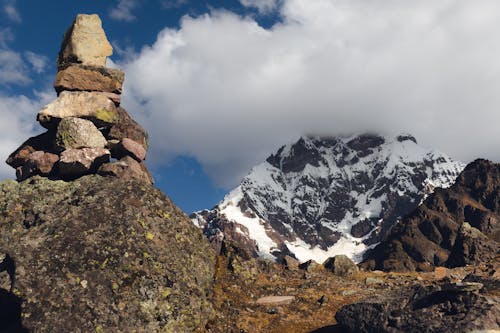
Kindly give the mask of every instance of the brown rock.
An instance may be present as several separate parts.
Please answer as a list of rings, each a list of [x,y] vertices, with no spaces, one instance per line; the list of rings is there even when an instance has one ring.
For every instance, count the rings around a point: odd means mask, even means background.
[[[75,64],[59,70],[56,77],[54,85],[55,90],[59,93],[66,90],[73,91],[96,91],[120,94],[122,91],[122,87],[124,79],[124,71],[102,67],[88,66]]]
[[[332,271],[335,275],[340,276],[346,276],[351,275],[358,272],[358,268],[354,262],[345,255],[338,255],[327,259],[323,264],[326,269]]]
[[[146,156],[146,151],[144,147],[140,144],[128,138],[123,138],[122,141],[117,144],[112,151],[112,156],[116,158],[121,158],[127,156],[131,156],[139,162],[145,160]]]
[[[64,65],[68,63],[81,63],[85,65],[101,66],[105,67],[107,57],[112,55],[112,47],[108,40],[102,27],[102,23],[98,15],[94,14],[91,15],[79,14],[76,18],[72,25],[65,34],[64,37],[58,59],[58,65]]]
[[[60,157],[59,166],[59,173],[62,178],[75,178],[95,171],[104,163],[109,162],[110,154],[109,150],[102,148],[83,148],[79,149],[69,149],[62,152]]]
[[[61,120],[57,128],[56,139],[56,144],[61,151],[72,148],[74,149],[85,148],[105,148],[107,141],[102,134],[91,121],[83,119],[71,117],[68,117]]]
[[[42,151],[37,151],[30,153],[22,166],[17,167],[16,172],[16,177],[18,181],[24,180],[32,176],[37,175],[48,176],[52,174],[55,166],[59,159],[58,155]]]
[[[447,275],[447,268],[445,267],[435,267],[434,272],[434,278],[439,280],[445,278]]]
[[[26,141],[15,151],[10,155],[6,161],[7,164],[14,168],[20,167],[27,163],[30,154],[36,151],[54,152],[54,132],[46,132],[44,133],[30,138]]]
[[[119,107],[117,108],[118,116],[118,120],[111,128],[108,134],[108,139],[115,139],[120,141],[125,138],[128,138],[142,145],[147,152],[148,146],[148,135],[146,131],[135,121],[131,117],[123,108]]]
[[[119,121],[119,115],[116,106],[107,96],[94,92],[73,92],[65,91],[60,93],[59,97],[55,100],[42,108],[38,114],[37,119],[41,125],[47,128],[52,128],[56,126],[61,119],[68,117],[86,118],[90,120],[99,127],[104,126],[111,126]]]
[[[293,271],[297,271],[299,268],[299,266],[300,262],[296,259],[290,256],[286,255],[283,259],[283,262],[286,268]]]
[[[154,181],[146,166],[142,163],[137,162],[137,161],[129,156],[127,156],[118,161],[104,164],[98,169],[97,173],[103,176],[109,176],[118,178],[129,179],[139,179],[148,183],[154,184]]]

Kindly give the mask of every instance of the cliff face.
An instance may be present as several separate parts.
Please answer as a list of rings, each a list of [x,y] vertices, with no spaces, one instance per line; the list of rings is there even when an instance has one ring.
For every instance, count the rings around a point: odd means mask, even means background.
[[[22,327],[35,332],[52,332],[55,328],[62,332],[117,332],[146,331],[191,332],[204,325],[212,310],[207,298],[210,293],[215,264],[214,254],[204,236],[179,209],[160,191],[140,180],[127,180],[90,175],[71,182],[55,181],[37,176],[23,182],[5,181],[0,183],[0,259],[0,291],[3,295],[0,307],[10,313],[0,318],[0,331]]]
[[[484,160],[477,160],[467,166],[457,179],[454,185],[448,189],[438,189],[431,195],[412,213],[399,222],[384,241],[367,254],[363,265],[368,268],[388,270],[428,270],[436,266],[454,267],[469,264],[475,264],[492,259],[499,253],[500,231],[500,165]]]

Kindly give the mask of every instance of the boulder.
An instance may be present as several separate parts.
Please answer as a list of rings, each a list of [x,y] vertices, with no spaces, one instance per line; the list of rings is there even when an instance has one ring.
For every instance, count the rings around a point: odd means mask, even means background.
[[[292,257],[288,255],[286,255],[285,257],[284,255],[283,262],[284,266],[289,270],[296,271],[299,269],[300,262],[295,258]]]
[[[73,117],[86,118],[92,121],[97,127],[106,126],[111,126],[119,121],[119,116],[115,104],[107,97],[101,94],[94,92],[73,92],[65,91],[60,93],[59,97],[55,100],[42,108],[42,110],[38,113],[37,118],[41,125],[47,128],[54,128],[62,118]]]
[[[108,142],[103,135],[91,121],[83,119],[70,117],[61,120],[57,128],[56,137],[56,146],[62,151],[68,149],[91,148],[104,148]]]
[[[154,183],[154,181],[146,166],[142,163],[135,160],[129,156],[126,156],[118,161],[104,164],[98,169],[97,173],[103,176],[107,176],[126,179],[138,179],[146,182],[152,184]]]
[[[93,91],[106,92],[120,94],[122,91],[122,87],[124,79],[124,71],[102,67],[88,66],[75,64],[59,70],[56,77],[54,85],[55,90],[59,93],[66,90],[73,91]]]
[[[308,272],[319,271],[323,269],[322,265],[321,265],[313,260],[309,260],[305,262],[300,264],[299,267],[299,268]]]
[[[6,161],[7,164],[14,168],[20,167],[27,163],[29,158],[30,154],[36,151],[55,152],[54,145],[55,136],[53,132],[46,132],[36,136],[32,137],[27,140],[17,149],[12,153],[10,155]]]
[[[118,114],[118,120],[110,129],[108,135],[108,139],[114,139],[120,141],[125,138],[128,138],[142,145],[146,151],[148,148],[148,135],[146,131],[135,121],[131,117],[123,108],[119,107],[117,108]]]
[[[322,264],[326,269],[332,272],[336,275],[342,277],[354,274],[354,273],[358,272],[358,268],[354,262],[345,255],[337,255],[328,259]]]
[[[103,148],[82,148],[80,149],[68,149],[62,152],[60,156],[59,167],[59,173],[62,179],[69,179],[76,178],[89,173],[94,172],[104,163],[110,160],[110,151]]]
[[[498,329],[498,318],[500,318],[500,303],[498,297],[484,296],[470,291],[477,290],[477,285],[466,284],[466,286],[452,286],[448,285],[424,287],[419,285],[391,291],[387,294],[370,300],[344,306],[336,313],[335,318],[343,327],[346,331],[363,333],[374,332],[386,333],[401,332],[440,332],[444,333],[465,332],[476,330]]]
[[[107,57],[112,55],[112,47],[108,40],[102,27],[102,23],[98,15],[94,14],[89,15],[79,14],[76,18],[71,27],[65,33],[58,59],[58,65],[63,66],[70,63],[80,63],[86,65],[105,67]]]
[[[19,183],[11,180],[0,182],[0,254],[7,254],[9,260],[0,263],[1,267],[7,270],[6,281],[0,288],[0,331],[9,332],[201,332],[213,310],[210,301],[215,265],[215,256],[204,236],[176,206],[160,191],[142,181],[106,178],[96,175],[89,175],[70,182],[51,180],[37,176],[26,182]]]
[[[16,177],[19,182],[35,175],[49,176],[53,174],[54,168],[59,159],[58,155],[42,151],[34,151],[33,153],[29,154],[25,161],[23,165],[16,168]]]

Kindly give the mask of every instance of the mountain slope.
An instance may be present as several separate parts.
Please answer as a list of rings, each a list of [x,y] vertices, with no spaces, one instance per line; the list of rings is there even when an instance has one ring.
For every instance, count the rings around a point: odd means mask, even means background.
[[[213,209],[196,213],[191,216],[195,224],[202,228],[214,246],[219,248],[224,240],[235,242],[249,254],[274,259],[290,253],[302,261],[312,259],[321,262],[330,256],[343,253],[358,261],[369,246],[380,241],[397,219],[416,208],[426,194],[431,192],[434,187],[445,187],[451,185],[463,167],[461,163],[452,161],[447,155],[420,147],[415,138],[409,135],[402,135],[392,138],[369,134],[348,137],[302,137],[296,143],[284,146],[262,163],[253,168],[248,176]]]
[[[458,178],[455,184],[448,189],[439,189],[431,195],[413,212],[406,217],[393,228],[387,238],[366,255],[366,260],[361,264],[367,268],[397,271],[429,270],[436,266],[443,266],[454,267],[480,263],[499,255],[500,227],[500,165],[484,160],[476,160],[468,165]]]

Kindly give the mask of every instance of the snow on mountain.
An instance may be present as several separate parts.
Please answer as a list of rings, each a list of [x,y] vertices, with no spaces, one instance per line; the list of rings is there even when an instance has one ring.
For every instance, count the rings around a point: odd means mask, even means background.
[[[250,255],[273,259],[289,254],[303,262],[312,259],[320,263],[333,255],[345,254],[356,261],[360,261],[364,252],[379,242],[398,219],[413,210],[436,187],[449,187],[465,166],[440,152],[420,147],[412,135],[402,135],[392,138],[369,134],[357,136],[343,137],[302,137],[297,142],[284,146],[262,163],[253,168],[237,188],[233,190],[213,209],[192,214],[192,219],[204,232],[217,249],[225,240],[234,243]]]

